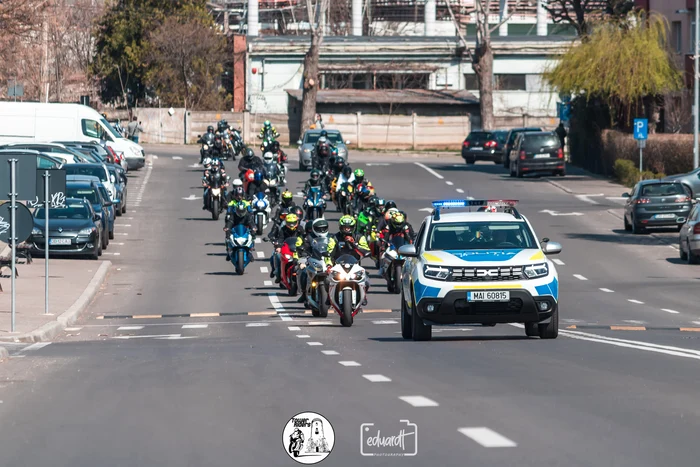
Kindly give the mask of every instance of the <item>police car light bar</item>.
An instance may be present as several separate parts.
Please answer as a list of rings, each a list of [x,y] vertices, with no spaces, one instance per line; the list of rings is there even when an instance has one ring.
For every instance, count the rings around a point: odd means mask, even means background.
[[[469,207],[492,206],[515,206],[518,202],[518,200],[502,200],[467,199],[463,200],[447,200],[433,201],[432,204],[435,209],[443,208],[460,208]]]

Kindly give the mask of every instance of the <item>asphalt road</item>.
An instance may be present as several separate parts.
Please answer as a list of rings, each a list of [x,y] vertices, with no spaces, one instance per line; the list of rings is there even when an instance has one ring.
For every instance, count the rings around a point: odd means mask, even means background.
[[[539,237],[559,241],[565,248],[559,257],[561,336],[553,342],[527,338],[518,326],[435,328],[433,342],[404,342],[399,333],[398,296],[388,294],[380,278],[373,277],[368,307],[351,328],[342,328],[336,315],[319,321],[269,281],[265,258],[252,263],[241,278],[224,259],[222,222],[213,222],[201,207],[196,148],[156,148],[152,166],[132,175],[130,220],[107,283],[88,314],[53,343],[13,350],[15,358],[0,366],[0,464],[11,466],[296,466],[283,450],[281,433],[288,419],[301,411],[319,412],[333,424],[336,446],[322,465],[341,466],[371,465],[568,466],[695,466],[699,457],[700,410],[697,404],[700,333],[684,329],[700,328],[697,288],[700,269],[677,262],[678,251],[667,245],[673,235],[634,236],[621,231],[621,222],[608,211],[620,206],[616,200],[599,200],[598,205],[564,192],[544,179],[512,179],[496,164],[462,165],[459,159],[373,157],[355,158],[383,197],[397,201],[417,228],[432,200],[466,196],[521,200],[519,209],[533,224]],[[362,424],[372,423],[387,436],[405,419],[417,425],[417,456],[365,458],[360,452]],[[304,176],[293,170],[287,178],[296,193]],[[269,256],[270,245],[258,243],[257,250]]]

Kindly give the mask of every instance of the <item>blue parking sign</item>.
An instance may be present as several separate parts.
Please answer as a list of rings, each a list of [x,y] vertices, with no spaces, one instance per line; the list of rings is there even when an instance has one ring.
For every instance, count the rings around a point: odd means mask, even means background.
[[[633,126],[634,139],[639,140],[646,140],[648,137],[648,119],[639,118],[634,120],[634,128]]]

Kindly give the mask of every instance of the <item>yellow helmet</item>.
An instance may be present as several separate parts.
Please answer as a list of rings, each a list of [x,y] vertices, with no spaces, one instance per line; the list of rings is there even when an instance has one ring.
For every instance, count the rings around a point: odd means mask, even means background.
[[[291,213],[286,216],[285,220],[286,224],[287,227],[293,230],[297,228],[298,226],[299,220],[297,215],[293,213]]]

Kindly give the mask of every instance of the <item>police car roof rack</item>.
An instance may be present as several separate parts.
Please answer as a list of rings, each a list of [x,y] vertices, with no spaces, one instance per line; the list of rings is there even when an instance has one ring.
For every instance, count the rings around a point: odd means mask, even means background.
[[[490,207],[503,208],[503,212],[512,214],[517,219],[522,219],[522,217],[515,207],[519,200],[500,200],[472,199],[466,199],[462,200],[446,200],[434,201],[432,202],[433,208],[432,216],[434,221],[440,221],[440,209],[449,209],[462,208],[469,209],[469,213],[474,208],[483,208]]]

